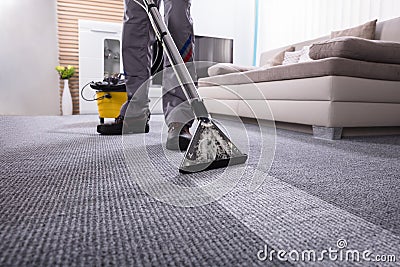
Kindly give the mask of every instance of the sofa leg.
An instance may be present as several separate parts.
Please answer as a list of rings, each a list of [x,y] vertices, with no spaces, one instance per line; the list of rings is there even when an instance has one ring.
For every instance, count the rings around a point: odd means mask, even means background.
[[[343,128],[341,127],[329,127],[313,126],[313,134],[314,138],[329,140],[340,140],[342,135],[342,132]]]

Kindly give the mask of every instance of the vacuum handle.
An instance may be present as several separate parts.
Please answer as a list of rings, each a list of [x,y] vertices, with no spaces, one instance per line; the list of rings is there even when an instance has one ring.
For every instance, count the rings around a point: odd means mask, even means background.
[[[208,112],[202,100],[197,91],[196,87],[190,74],[174,42],[162,18],[157,6],[153,0],[144,0],[147,5],[149,17],[154,30],[158,38],[162,43],[165,50],[166,54],[177,77],[179,83],[184,93],[191,105],[193,112],[197,119],[201,118],[205,119],[209,117]]]

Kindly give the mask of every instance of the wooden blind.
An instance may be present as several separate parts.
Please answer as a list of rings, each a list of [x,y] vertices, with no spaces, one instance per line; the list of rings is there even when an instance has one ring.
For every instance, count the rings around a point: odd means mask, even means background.
[[[70,80],[69,85],[72,97],[73,105],[73,114],[79,114],[79,72],[78,31],[78,20],[81,19],[101,21],[114,22],[120,23],[123,20],[124,6],[123,0],[108,0],[104,1],[98,0],[57,0],[58,34],[59,56],[59,65],[65,66],[70,65],[74,66],[76,69],[76,73]],[[64,87],[62,81],[60,81],[60,88]],[[60,100],[62,93],[62,88],[60,91]],[[60,102],[60,112],[61,110],[61,100]]]

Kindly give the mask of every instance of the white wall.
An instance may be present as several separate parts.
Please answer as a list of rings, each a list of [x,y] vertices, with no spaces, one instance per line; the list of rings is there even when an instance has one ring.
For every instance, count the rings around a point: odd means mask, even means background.
[[[295,0],[260,0],[259,46],[258,55],[263,51],[284,46],[330,34],[331,31],[343,29],[359,25],[373,19],[378,19],[378,22],[400,16],[400,0]]]
[[[254,38],[254,30],[255,4],[254,0],[192,0],[192,6],[191,11],[194,23],[194,30],[196,35],[203,35],[217,37],[225,37],[234,39],[234,64],[252,65]]]
[[[59,115],[59,93],[58,77],[54,68],[58,63],[58,59],[56,17],[56,0],[0,0],[0,35],[3,39],[0,43],[1,58],[0,73],[0,115]]]

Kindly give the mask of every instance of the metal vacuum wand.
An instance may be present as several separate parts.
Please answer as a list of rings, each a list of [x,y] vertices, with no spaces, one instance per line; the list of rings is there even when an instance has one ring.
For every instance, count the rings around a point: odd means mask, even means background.
[[[161,16],[156,5],[153,0],[145,0],[147,4],[149,16],[150,20],[155,32],[157,37],[162,43],[172,67],[177,77],[179,83],[190,104],[196,118],[205,120],[209,119],[209,114],[200,96],[197,91],[196,87],[187,68],[186,67],[184,62]]]
[[[198,92],[190,74],[159,12],[158,7],[153,0],[143,0],[151,23],[158,39],[162,44],[179,83],[188,101],[195,116],[199,123],[179,169],[180,173],[190,173],[225,167],[232,165],[245,163],[247,159],[247,155],[242,153],[230,140],[215,124],[212,120]]]

